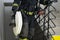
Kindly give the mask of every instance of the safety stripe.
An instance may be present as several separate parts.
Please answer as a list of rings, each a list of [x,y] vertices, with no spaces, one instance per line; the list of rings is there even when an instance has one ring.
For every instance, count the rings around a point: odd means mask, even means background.
[[[16,3],[14,3],[13,6],[20,6]]]
[[[21,11],[22,11],[29,15],[33,15],[33,12],[28,12],[22,9]]]
[[[19,40],[28,40],[28,38],[19,38]]]
[[[28,15],[33,15],[33,12],[27,12]]]

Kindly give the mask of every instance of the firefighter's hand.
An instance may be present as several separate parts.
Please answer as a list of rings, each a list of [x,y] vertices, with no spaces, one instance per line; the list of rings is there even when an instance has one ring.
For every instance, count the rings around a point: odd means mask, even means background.
[[[38,13],[40,15],[44,15],[44,10],[39,10]]]
[[[17,11],[17,6],[13,6],[12,9],[13,13],[16,9]]]

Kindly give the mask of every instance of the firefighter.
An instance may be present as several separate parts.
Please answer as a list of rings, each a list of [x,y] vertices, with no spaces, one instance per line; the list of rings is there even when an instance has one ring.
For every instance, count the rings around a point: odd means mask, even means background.
[[[39,8],[36,8],[37,0],[14,0],[14,2],[13,2],[12,10],[14,13],[15,14],[15,11],[18,8],[18,10],[17,11],[21,11],[22,14],[22,17],[23,17],[23,28],[22,28],[21,34],[18,35],[19,36],[19,40],[30,40],[34,36],[34,30],[36,29],[34,28],[34,22],[32,22],[36,18],[34,17],[34,11]],[[43,15],[44,11],[37,10],[39,15],[40,14],[41,15],[42,14]],[[19,8],[18,7],[19,7]]]

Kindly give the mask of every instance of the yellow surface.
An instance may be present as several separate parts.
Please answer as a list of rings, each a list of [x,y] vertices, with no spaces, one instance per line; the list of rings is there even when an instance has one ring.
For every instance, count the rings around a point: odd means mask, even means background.
[[[60,40],[60,35],[55,35],[53,36],[54,40]],[[52,40],[53,40],[53,39],[52,38]]]

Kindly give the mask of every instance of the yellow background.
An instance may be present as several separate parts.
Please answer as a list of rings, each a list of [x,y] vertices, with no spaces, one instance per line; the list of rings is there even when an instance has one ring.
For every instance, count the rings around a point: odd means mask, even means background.
[[[54,40],[60,40],[60,35],[55,35],[53,36]],[[52,38],[52,40],[53,40],[53,39]]]

